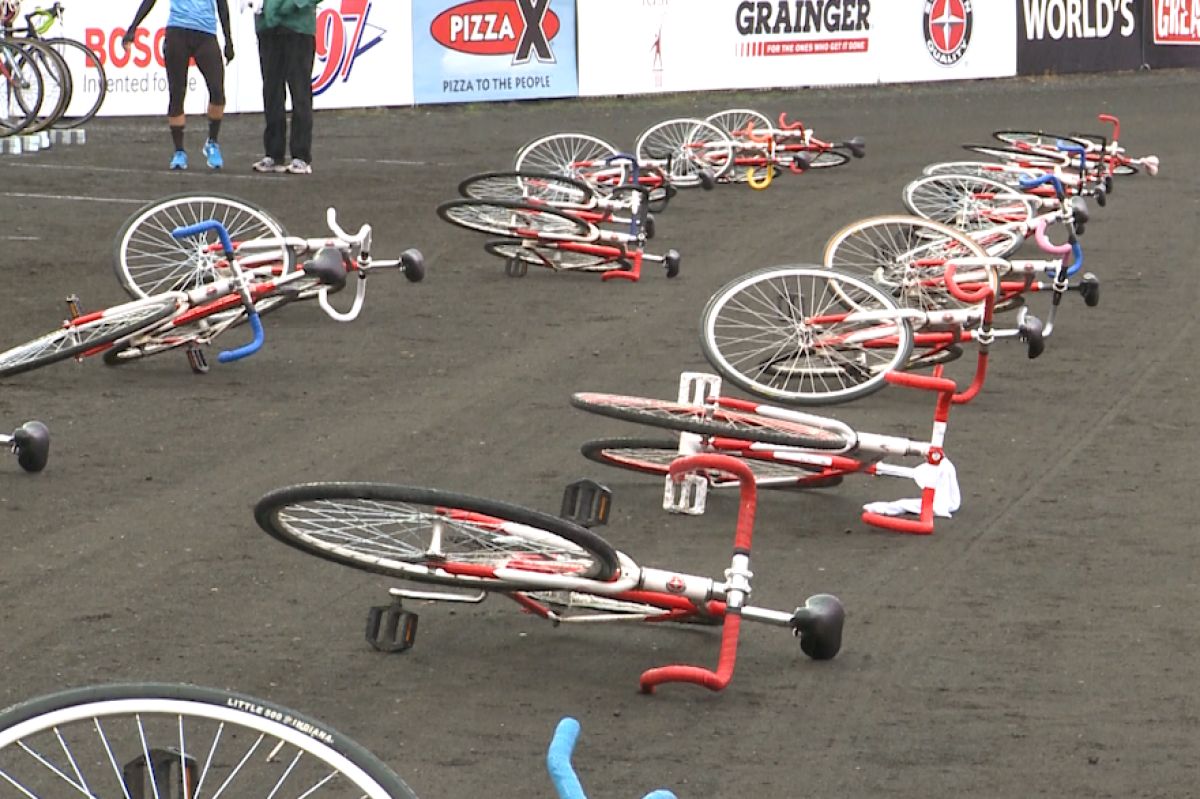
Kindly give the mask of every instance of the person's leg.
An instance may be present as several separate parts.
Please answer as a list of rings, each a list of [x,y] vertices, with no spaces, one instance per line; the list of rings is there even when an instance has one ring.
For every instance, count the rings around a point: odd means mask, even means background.
[[[164,39],[164,59],[169,92],[168,122],[174,148],[174,152],[170,165],[171,169],[187,169],[187,156],[184,147],[184,134],[186,119],[184,112],[184,102],[187,85],[187,72],[190,53],[185,33],[182,29],[168,27]]]
[[[315,56],[315,37],[289,31],[287,43],[288,49],[287,84],[291,98],[292,106],[290,151],[293,159],[298,159],[308,166],[312,161],[313,104],[312,87],[312,74]]]
[[[216,36],[196,32],[197,40],[194,55],[197,66],[205,80],[209,95],[207,115],[209,126],[208,138],[203,149],[210,169],[219,169],[223,167],[223,159],[218,142],[219,132],[225,104],[224,81],[224,62]]]
[[[258,32],[259,56],[263,82],[263,96],[265,125],[263,139],[265,156],[282,169],[286,145],[286,95],[285,66],[286,50],[283,46],[281,28],[271,28]],[[262,171],[270,170],[269,166]]]

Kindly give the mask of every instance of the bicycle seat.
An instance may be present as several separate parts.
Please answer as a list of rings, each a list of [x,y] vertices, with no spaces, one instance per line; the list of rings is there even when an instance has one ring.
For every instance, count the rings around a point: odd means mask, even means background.
[[[322,284],[338,288],[343,287],[346,281],[347,272],[341,252],[337,249],[332,247],[324,247],[319,250],[310,261],[306,262],[303,267],[305,273],[317,278]]]

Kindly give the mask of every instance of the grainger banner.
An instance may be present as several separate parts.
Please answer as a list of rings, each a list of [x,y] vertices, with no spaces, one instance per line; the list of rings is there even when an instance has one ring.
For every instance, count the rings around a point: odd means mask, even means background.
[[[589,95],[738,88],[809,86],[990,77],[1015,74],[1015,15],[1012,3],[984,0],[707,0],[579,0],[580,94]],[[621,56],[616,58],[612,44],[614,26],[621,31]]]

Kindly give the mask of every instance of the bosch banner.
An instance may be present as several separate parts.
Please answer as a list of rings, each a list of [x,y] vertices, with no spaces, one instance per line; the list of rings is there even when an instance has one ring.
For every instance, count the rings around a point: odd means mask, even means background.
[[[417,103],[446,103],[491,100],[509,100],[575,96],[578,91],[576,68],[576,24],[574,0],[471,0],[455,3],[444,0],[414,0],[412,18],[414,98]]]

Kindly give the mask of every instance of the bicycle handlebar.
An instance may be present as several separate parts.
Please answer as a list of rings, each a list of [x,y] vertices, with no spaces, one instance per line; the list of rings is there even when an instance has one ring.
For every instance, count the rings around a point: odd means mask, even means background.
[[[580,723],[572,717],[564,717],[558,724],[548,749],[546,762],[548,771],[559,799],[587,799],[571,762],[571,757],[580,732]],[[643,799],[677,799],[672,792],[664,790],[657,790],[646,795]]]
[[[946,263],[943,277],[943,281],[948,292],[957,299],[963,302],[972,304],[984,302],[993,295],[992,287],[986,283],[975,291],[969,291],[960,286],[955,279],[956,265],[952,259]]]
[[[604,164],[609,165],[616,161],[628,161],[631,165],[632,178],[631,182],[637,185],[640,174],[640,164],[635,156],[627,153],[617,153],[605,159]]]
[[[221,242],[226,257],[232,260],[234,256],[234,246],[227,230],[219,221],[211,219],[198,222],[194,224],[174,229],[171,233],[172,237],[180,239],[205,233],[215,229]]]
[[[1037,177],[1024,177],[1020,178],[1019,183],[1020,188],[1027,191],[1049,183],[1053,184],[1057,196],[1061,201],[1065,196],[1065,190],[1059,177],[1052,174],[1044,174]]]
[[[240,347],[219,353],[218,358],[219,363],[227,363],[247,357],[260,349],[264,342],[265,336],[258,312],[251,306],[248,310],[248,316],[253,334],[252,341]]]
[[[326,216],[327,224],[336,237],[351,246],[358,246],[361,252],[369,254],[372,242],[372,227],[368,224],[363,224],[356,235],[352,236],[342,228],[337,221],[336,208],[328,207]]]

